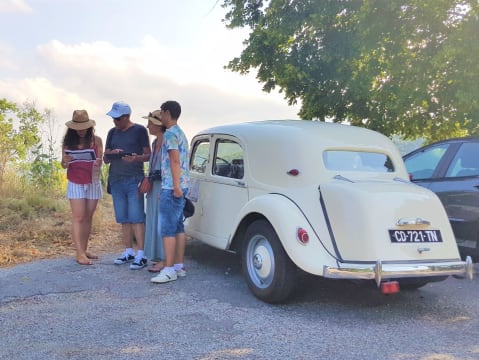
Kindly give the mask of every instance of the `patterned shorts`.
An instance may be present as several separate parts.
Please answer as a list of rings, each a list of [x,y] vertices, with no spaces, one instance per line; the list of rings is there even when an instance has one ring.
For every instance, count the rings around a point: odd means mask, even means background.
[[[102,189],[100,181],[95,183],[89,184],[78,184],[68,181],[67,188],[67,199],[88,199],[97,200],[102,198]]]

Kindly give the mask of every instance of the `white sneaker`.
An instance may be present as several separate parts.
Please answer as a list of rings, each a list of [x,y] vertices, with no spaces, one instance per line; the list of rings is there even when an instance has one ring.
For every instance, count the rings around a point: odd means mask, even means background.
[[[164,269],[161,270],[159,274],[152,278],[151,279],[150,281],[154,283],[165,283],[177,280],[177,272],[175,271],[168,270],[164,268]]]
[[[183,268],[176,270],[175,268],[175,270],[177,277],[186,277],[187,274],[185,269],[183,266]]]

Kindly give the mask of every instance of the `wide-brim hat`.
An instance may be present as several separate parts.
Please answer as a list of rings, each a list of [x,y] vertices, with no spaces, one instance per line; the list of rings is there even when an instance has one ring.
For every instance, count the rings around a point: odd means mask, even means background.
[[[86,110],[75,110],[72,116],[72,120],[69,121],[65,123],[66,126],[71,129],[76,130],[83,130],[87,129],[96,125],[96,123],[94,120],[90,119]]]
[[[143,116],[142,118],[147,119],[153,123],[154,124],[160,126],[162,125],[162,122],[160,120],[160,116],[161,110],[156,110],[152,112],[150,112],[147,116]]]

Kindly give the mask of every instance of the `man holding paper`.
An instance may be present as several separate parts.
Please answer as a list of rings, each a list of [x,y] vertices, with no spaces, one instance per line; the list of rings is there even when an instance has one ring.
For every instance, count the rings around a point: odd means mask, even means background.
[[[125,247],[124,252],[113,262],[118,265],[130,263],[130,269],[135,270],[144,268],[148,261],[144,253],[145,224],[144,195],[138,191],[138,184],[144,176],[144,163],[149,161],[151,151],[147,129],[142,125],[131,122],[131,107],[123,101],[116,101],[107,115],[112,117],[115,126],[109,131],[106,140],[104,162],[110,164],[108,181],[110,185],[116,222],[121,224],[123,242]]]

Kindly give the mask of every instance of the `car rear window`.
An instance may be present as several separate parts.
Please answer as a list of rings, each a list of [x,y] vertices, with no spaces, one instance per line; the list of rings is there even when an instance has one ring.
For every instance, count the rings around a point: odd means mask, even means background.
[[[369,172],[394,172],[394,167],[392,161],[386,154],[374,152],[367,152],[344,150],[328,150],[323,153],[323,158],[325,165],[328,170],[352,171]]]

